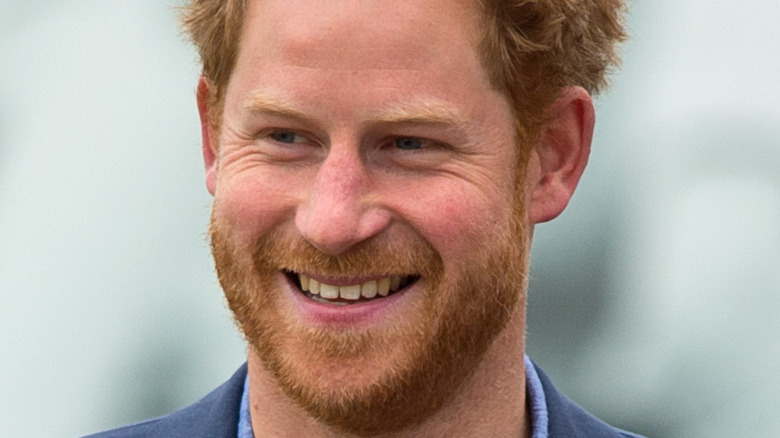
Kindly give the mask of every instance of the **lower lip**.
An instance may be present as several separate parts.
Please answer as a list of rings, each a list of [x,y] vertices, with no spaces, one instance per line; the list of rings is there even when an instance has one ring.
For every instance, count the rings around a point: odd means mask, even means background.
[[[418,286],[419,280],[386,297],[373,299],[368,301],[360,301],[353,304],[341,305],[317,302],[309,298],[301,292],[297,285],[286,276],[282,275],[286,282],[288,291],[292,298],[294,304],[304,321],[310,324],[323,326],[353,328],[363,325],[375,324],[387,318],[390,313],[401,305],[404,297]]]

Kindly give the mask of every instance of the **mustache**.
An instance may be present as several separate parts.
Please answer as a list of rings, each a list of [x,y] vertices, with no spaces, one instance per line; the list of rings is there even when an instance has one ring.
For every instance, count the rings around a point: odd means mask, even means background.
[[[336,255],[324,253],[300,235],[293,235],[274,229],[257,238],[251,247],[250,253],[254,267],[260,273],[283,271],[326,277],[357,278],[369,275],[387,276],[394,275],[417,275],[432,279],[439,278],[443,275],[444,264],[441,256],[427,240],[414,233],[391,236],[387,234],[379,235],[358,243],[344,252]],[[230,236],[213,220],[209,232],[213,247],[216,240],[222,240]]]
[[[336,255],[324,253],[300,236],[285,236],[278,232],[273,232],[258,239],[252,253],[256,269],[281,270],[330,277],[359,277],[367,275],[416,275],[431,276],[440,271],[443,264],[441,256],[428,242],[421,238],[410,241],[399,242],[377,237],[361,242],[343,253]]]

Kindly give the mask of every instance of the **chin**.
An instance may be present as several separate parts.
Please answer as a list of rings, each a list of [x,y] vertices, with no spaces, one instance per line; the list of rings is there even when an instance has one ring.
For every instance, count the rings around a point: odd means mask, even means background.
[[[360,436],[369,436],[410,428],[423,422],[452,401],[476,369],[494,340],[506,327],[524,290],[525,256],[514,239],[494,239],[500,244],[467,267],[447,269],[440,255],[424,239],[408,240],[401,255],[389,251],[378,242],[337,257],[323,255],[301,239],[289,239],[273,233],[261,239],[249,250],[242,250],[230,240],[230,233],[212,224],[212,246],[219,278],[237,322],[250,344],[252,353],[286,396],[311,416],[335,430]],[[329,278],[351,278],[366,273],[388,275],[411,273],[409,281],[395,293],[371,302],[339,305],[314,299],[295,278],[295,272],[305,272]],[[353,317],[335,322],[328,318],[331,313]],[[376,258],[376,253],[385,253],[388,257]]]

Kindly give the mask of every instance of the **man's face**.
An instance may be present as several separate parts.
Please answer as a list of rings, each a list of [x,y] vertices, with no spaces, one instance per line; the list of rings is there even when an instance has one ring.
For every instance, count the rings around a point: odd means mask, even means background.
[[[400,0],[383,2],[286,0],[249,2],[239,56],[226,95],[217,160],[208,186],[215,196],[211,233],[217,270],[231,307],[251,346],[250,363],[256,357],[288,396],[314,416],[341,430],[360,433],[387,431],[419,422],[448,402],[476,368],[492,341],[518,311],[516,304],[523,290],[528,234],[525,229],[524,176],[517,173],[512,112],[504,97],[489,87],[478,58],[479,14],[471,2]]]

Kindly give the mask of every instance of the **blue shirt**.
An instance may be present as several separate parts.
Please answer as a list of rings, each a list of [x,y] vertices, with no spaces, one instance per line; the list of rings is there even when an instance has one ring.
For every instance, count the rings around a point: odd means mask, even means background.
[[[526,382],[526,397],[530,405],[529,410],[531,414],[531,418],[532,438],[548,438],[548,414],[545,396],[541,382],[533,365],[527,355],[524,355]],[[240,409],[238,427],[238,438],[255,438],[253,432],[250,418],[249,401],[249,379],[248,373],[244,383],[243,394]]]

